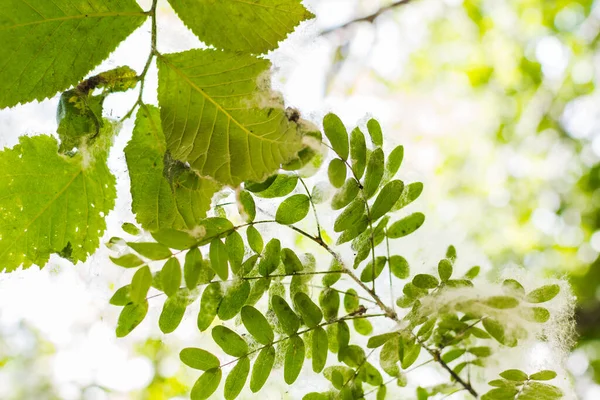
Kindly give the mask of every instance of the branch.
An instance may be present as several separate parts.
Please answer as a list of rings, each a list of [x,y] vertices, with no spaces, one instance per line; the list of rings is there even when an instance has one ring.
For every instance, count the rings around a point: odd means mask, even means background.
[[[376,18],[382,14],[395,8],[409,3],[413,0],[401,0],[381,8],[375,12],[369,15],[355,19],[338,26],[324,30],[319,34],[323,36],[346,28],[357,23],[366,22],[373,23]]]

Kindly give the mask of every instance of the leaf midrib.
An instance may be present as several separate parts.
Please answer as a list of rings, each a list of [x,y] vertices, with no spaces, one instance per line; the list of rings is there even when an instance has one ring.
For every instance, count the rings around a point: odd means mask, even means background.
[[[71,15],[62,17],[42,19],[37,21],[13,25],[4,27],[0,27],[0,32],[24,27],[29,26],[62,21],[76,20],[88,18],[118,17],[121,16],[147,16],[147,13],[143,11],[136,12],[113,12],[95,13],[89,14]]]

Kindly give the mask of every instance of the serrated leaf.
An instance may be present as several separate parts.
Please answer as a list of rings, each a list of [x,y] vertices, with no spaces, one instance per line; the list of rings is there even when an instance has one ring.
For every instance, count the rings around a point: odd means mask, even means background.
[[[244,325],[250,334],[260,343],[264,345],[271,343],[274,339],[274,333],[267,319],[258,310],[251,306],[244,306],[241,311],[241,318]]]
[[[439,284],[439,280],[432,275],[426,274],[418,274],[413,278],[412,282],[415,287],[422,289],[432,289],[436,288]]]
[[[404,188],[403,182],[399,180],[394,180],[387,183],[382,189],[378,195],[370,211],[371,220],[375,221],[389,212],[400,197]]]
[[[261,235],[257,229],[253,225],[248,227],[246,232],[247,236],[248,243],[251,249],[257,253],[261,253],[263,249],[264,243]]]
[[[340,303],[339,293],[330,288],[325,288],[327,289],[322,290],[319,297],[319,303],[324,316],[325,320],[330,321],[336,318],[338,314]]]
[[[411,183],[405,186],[401,196],[393,207],[391,211],[397,211],[403,208],[417,199],[421,194],[423,190],[423,184],[420,182],[414,182],[416,183]]]
[[[219,277],[223,280],[227,280],[229,275],[229,268],[228,263],[227,250],[223,242],[219,239],[214,239],[210,244],[209,255],[212,268]]]
[[[248,357],[242,357],[236,364],[232,369],[229,374],[225,382],[224,389],[224,396],[226,400],[231,400],[237,398],[244,386],[246,382],[248,375],[250,371],[250,361]]]
[[[295,335],[290,338],[286,351],[284,365],[284,379],[287,384],[290,385],[294,383],[299,375],[305,358],[305,346],[303,340],[299,336]]]
[[[281,252],[281,242],[277,239],[271,239],[267,244],[262,258],[258,265],[258,269],[259,273],[263,276],[267,276],[273,273],[278,266],[280,262]]]
[[[281,224],[290,225],[300,221],[307,216],[309,209],[310,202],[309,197],[303,194],[296,194],[285,199],[279,206],[276,213],[275,220]]]
[[[451,276],[453,271],[453,267],[451,262],[447,259],[442,259],[438,264],[438,274],[442,282],[445,282],[449,280]]]
[[[378,147],[381,147],[383,144],[383,135],[381,127],[378,121],[374,119],[370,119],[367,123],[367,127],[373,144]]]
[[[326,331],[321,327],[316,327],[312,332],[312,350],[311,354],[312,358],[312,368],[314,372],[319,373],[322,371],[326,363],[327,358],[328,346],[328,337]]]
[[[370,282],[376,279],[380,275],[384,268],[387,262],[387,258],[383,256],[379,256],[375,258],[375,265],[371,260],[363,270],[359,279],[363,282]]]
[[[67,0],[56,0],[50,4],[33,4],[38,8],[33,8],[28,2],[21,0],[11,0],[4,3],[0,15],[0,56],[4,79],[0,83],[0,108],[11,107],[17,104],[50,97],[76,83],[103,60],[130,34],[143,23],[147,16],[134,0],[92,0],[76,5]],[[94,44],[92,48],[87,46],[86,57],[81,57],[82,43]],[[75,36],[80,40],[72,40]]]
[[[239,52],[257,54],[265,53],[276,48],[278,43],[287,37],[301,21],[315,17],[312,13],[303,7],[300,0],[280,0],[276,1],[254,0],[239,3],[217,2],[205,0],[200,1],[184,0],[168,0],[172,7],[185,24],[201,41],[221,49]]]
[[[220,186],[212,180],[200,177],[182,163],[173,159],[166,153],[167,147],[162,127],[158,108],[150,105],[142,105],[137,114],[132,137],[124,150],[131,182],[132,210],[136,216],[136,220],[147,230],[154,231],[167,228],[180,229],[192,229],[201,219],[206,217],[206,211],[210,208],[211,198]]]
[[[207,399],[215,392],[219,385],[222,377],[222,372],[220,368],[213,368],[203,373],[197,380],[192,388],[190,396],[191,400],[203,400]]]
[[[550,370],[545,370],[529,375],[529,379],[532,380],[536,380],[541,381],[550,380],[554,379],[557,375],[558,374],[554,371]]]
[[[344,184],[334,195],[331,202],[331,206],[333,210],[338,210],[343,208],[347,206],[351,202],[355,199],[359,192],[359,185],[357,181],[353,178],[349,178]]]
[[[254,393],[258,392],[265,384],[272,370],[275,359],[276,354],[275,350],[272,346],[268,346],[261,350],[254,364],[254,365],[251,377],[250,386],[251,391]]]
[[[181,350],[179,355],[182,362],[188,366],[195,369],[206,371],[220,366],[220,362],[218,358],[211,353],[205,350],[198,348],[193,348],[185,348]]]
[[[181,267],[179,262],[177,258],[173,257],[168,260],[163,267],[160,274],[161,282],[161,286],[163,291],[167,296],[171,296],[177,292],[181,283],[182,276]]]
[[[528,293],[526,297],[526,301],[533,303],[541,303],[549,301],[553,299],[560,291],[560,287],[556,284],[552,284],[550,285],[546,285],[538,288]]]
[[[336,188],[341,188],[345,182],[347,170],[346,164],[339,158],[334,158],[330,163],[328,169],[328,177],[331,184]]]
[[[275,295],[271,297],[271,305],[277,317],[279,323],[285,333],[289,336],[294,334],[298,331],[300,324],[300,319],[285,300],[280,295]]]
[[[130,289],[130,297],[133,302],[138,303],[142,303],[146,301],[146,296],[152,282],[152,275],[148,266],[144,266],[136,271],[136,272],[132,278]]]
[[[119,257],[109,257],[113,263],[119,266],[126,268],[134,268],[144,264],[144,261],[140,259],[140,258],[133,254],[126,254]]]
[[[244,357],[248,352],[248,345],[244,339],[232,330],[222,325],[218,325],[213,328],[211,333],[214,341],[226,353],[235,357]]]
[[[181,296],[176,295],[168,298],[165,302],[159,318],[159,327],[163,333],[167,334],[173,332],[178,327],[182,320],[186,310],[187,305],[186,299]]]
[[[364,173],[365,167],[366,167],[367,151],[365,139],[364,135],[361,130],[357,126],[352,132],[350,138],[350,157],[351,161],[352,169],[357,178],[360,179]]]
[[[384,169],[384,154],[382,149],[377,147],[370,155],[367,164],[364,181],[364,185],[363,192],[366,199],[371,198],[377,191],[383,177]]]
[[[59,154],[57,140],[45,135],[31,137],[21,136],[18,144],[11,149],[0,151],[0,224],[0,271],[11,272],[21,264],[25,269],[33,264],[43,267],[53,252],[73,262],[83,261],[99,247],[99,238],[105,230],[105,215],[114,207],[115,191],[115,179],[107,167],[106,161],[113,133],[112,124],[108,123],[84,151],[78,152],[70,157]],[[0,47],[1,54],[7,47]],[[4,79],[1,86],[10,80]],[[0,38],[4,35],[0,27]],[[7,70],[2,75],[7,78]]]
[[[293,302],[294,302],[294,307],[301,317],[304,322],[304,324],[310,328],[316,327],[321,321],[323,317],[323,315],[320,309],[310,298],[306,293],[300,292],[295,294]]]
[[[418,212],[410,215],[392,224],[387,230],[387,236],[392,239],[406,236],[412,233],[422,226],[425,220],[424,214]]]
[[[302,148],[301,133],[296,122],[288,120],[281,100],[270,90],[267,79],[259,79],[268,73],[270,62],[247,55],[227,53],[209,49],[197,50],[158,56],[159,83],[158,96],[161,112],[161,118],[168,149],[174,158],[186,162],[203,176],[209,176],[220,182],[234,187],[249,179],[260,181],[296,156],[297,152]],[[191,108],[199,112],[188,113]]]
[[[391,271],[393,275],[400,279],[407,279],[410,273],[410,269],[409,265],[407,261],[403,256],[395,255],[390,257],[388,261]]]
[[[121,312],[117,323],[116,334],[117,337],[123,337],[127,335],[136,327],[142,322],[146,315],[148,310],[148,303],[149,302],[145,301],[140,303],[130,303],[125,306]]]
[[[214,282],[207,286],[202,294],[200,310],[198,315],[197,324],[198,328],[201,332],[206,330],[211,324],[217,314],[218,307],[221,301],[223,295],[220,283]]]
[[[342,213],[336,218],[334,225],[334,232],[341,232],[352,227],[361,217],[365,210],[365,201],[361,198],[356,198],[350,205],[346,207]]]
[[[343,160],[347,160],[349,152],[348,134],[344,125],[340,118],[331,112],[324,117],[323,122],[324,132],[330,142],[333,149]]]

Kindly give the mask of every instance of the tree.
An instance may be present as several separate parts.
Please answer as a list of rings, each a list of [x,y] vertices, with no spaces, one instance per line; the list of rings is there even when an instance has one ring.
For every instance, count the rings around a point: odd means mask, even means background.
[[[187,308],[199,298],[198,329],[209,332],[223,353],[215,355],[201,348],[183,348],[180,353],[182,363],[202,372],[191,391],[191,399],[210,398],[222,382],[224,398],[235,399],[246,386],[258,393],[275,367],[283,365],[284,382],[293,385],[309,357],[313,371],[331,382],[330,391],[307,393],[305,399],[362,398],[372,391],[384,399],[389,383],[407,386],[410,370],[432,361],[449,377],[446,384],[417,388],[418,398],[463,391],[484,399],[562,398],[563,390],[544,381],[556,379],[556,371],[505,370],[487,386],[472,379],[471,371],[491,365],[501,356],[501,349],[525,346],[532,340],[553,340],[548,330],[566,322],[568,289],[559,281],[523,285],[514,278],[492,283],[478,278],[479,266],[458,274],[456,248],[449,246],[434,275],[421,270],[411,273],[408,261],[390,245],[420,228],[426,220],[421,212],[406,213],[404,209],[419,197],[424,187],[420,182],[407,183],[395,178],[404,157],[403,145],[385,152],[383,129],[374,118],[367,122],[370,144],[359,126],[349,132],[335,113],[324,116],[322,131],[288,107],[269,84],[270,63],[259,56],[274,48],[299,23],[313,16],[296,0],[233,2],[168,1],[183,21],[209,48],[166,54],[157,51],[157,0],[145,12],[133,1],[92,0],[78,7],[67,1],[29,3],[15,0],[4,9],[0,33],[6,78],[0,85],[0,106],[45,99],[64,89],[58,105],[59,140],[49,136],[21,137],[19,144],[0,153],[0,210],[0,265],[7,272],[34,264],[42,267],[53,252],[74,262],[83,261],[96,250],[105,227],[105,215],[114,207],[115,181],[105,162],[122,120],[135,116],[135,128],[124,153],[131,181],[132,208],[137,224],[123,224],[124,238],[112,237],[106,245],[117,252],[111,262],[135,270],[130,284],[118,289],[109,303],[123,307],[116,328],[117,337],[127,336],[147,315],[149,297],[166,296],[158,324],[166,335],[177,328]],[[149,17],[152,29],[151,50],[141,74],[125,65],[82,80],[90,70]],[[113,93],[137,88],[140,96],[120,122],[103,117],[103,101]],[[314,244],[315,252],[300,254],[281,237],[264,238],[263,226],[280,225]],[[142,102],[148,70],[154,61],[158,68],[158,106]],[[319,204],[327,204],[335,215],[332,232],[321,224]],[[310,178],[326,170],[329,182],[313,184]],[[391,301],[382,299],[382,283],[390,286]],[[234,198],[228,203],[211,202],[216,194]],[[325,269],[320,260],[324,252],[331,258]],[[388,319],[393,325],[373,324],[371,320]],[[399,298],[392,288],[401,282],[403,289]],[[367,350],[357,344],[364,335]]]

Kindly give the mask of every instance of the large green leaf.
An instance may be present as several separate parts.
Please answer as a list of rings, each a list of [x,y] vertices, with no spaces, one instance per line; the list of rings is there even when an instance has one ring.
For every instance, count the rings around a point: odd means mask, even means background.
[[[111,53],[121,41],[141,25],[147,16],[134,0],[91,0],[74,2],[70,0],[37,1],[15,0],[3,0],[0,4],[0,69],[2,77],[0,81],[0,109],[35,100],[42,100],[66,89],[80,80]]]
[[[12,148],[0,152],[0,270],[12,271],[22,264],[26,267],[35,264],[42,266],[47,262],[51,253],[57,253],[74,262],[83,261],[99,247],[99,238],[106,228],[105,215],[114,207],[115,191],[115,179],[107,167],[106,160],[113,132],[111,124],[107,123],[99,135],[87,148],[70,157],[58,154],[58,142],[50,136],[21,137],[19,144]]]
[[[286,38],[301,21],[315,17],[303,7],[300,0],[241,0],[225,1],[203,0],[169,0],[170,4],[183,21],[201,40],[218,48],[255,54],[264,53],[277,47],[278,42]]]
[[[172,159],[166,154],[166,144],[160,120],[159,111],[156,107],[144,105],[138,110],[132,137],[125,149],[125,154],[131,181],[132,209],[136,216],[136,220],[147,230],[154,231],[159,229],[170,228],[178,229],[193,228],[201,219],[206,217],[206,212],[210,207],[211,198],[219,186],[216,182],[210,179],[200,177],[182,163]]]
[[[191,50],[185,52],[158,56],[159,90],[158,97],[161,108],[161,117],[168,148],[174,158],[187,162],[202,175],[210,176],[225,184],[236,186],[245,180],[262,181],[268,175],[293,158],[302,147],[300,131],[296,122],[288,120],[281,99],[270,89],[268,85],[270,62],[247,55],[234,54],[211,50]]]

